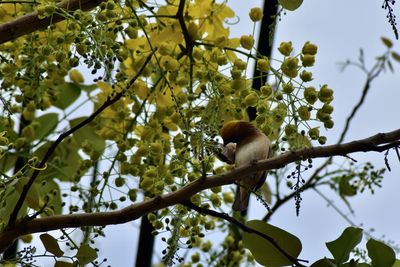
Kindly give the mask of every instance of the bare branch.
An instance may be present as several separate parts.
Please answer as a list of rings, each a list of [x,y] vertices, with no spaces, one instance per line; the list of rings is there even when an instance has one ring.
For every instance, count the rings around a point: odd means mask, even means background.
[[[38,17],[38,13],[39,12],[35,11],[14,19],[8,22],[4,23],[0,25],[0,44],[10,41],[27,34],[34,32],[34,31],[44,29],[50,25],[66,19],[59,14],[53,14],[52,16],[41,19]],[[64,9],[68,11],[72,12],[78,9],[85,11],[89,10],[99,5],[100,3],[106,0],[65,0],[58,4],[58,8]]]
[[[343,144],[308,148],[301,150],[288,152],[279,156],[235,169],[227,173],[206,177],[202,177],[192,182],[178,190],[164,195],[158,196],[140,203],[136,203],[118,211],[64,215],[60,215],[29,220],[16,221],[14,224],[10,224],[0,235],[0,252],[4,251],[12,242],[16,238],[22,235],[65,228],[70,228],[86,226],[102,226],[114,224],[121,224],[126,222],[135,220],[151,212],[184,202],[197,193],[203,190],[215,187],[234,183],[238,179],[255,172],[280,168],[290,163],[309,158],[324,158],[334,156],[342,156],[356,152],[365,152],[372,151],[381,152],[386,150],[390,147],[398,147],[400,144],[400,129],[386,133],[380,133],[365,139],[358,140]]]

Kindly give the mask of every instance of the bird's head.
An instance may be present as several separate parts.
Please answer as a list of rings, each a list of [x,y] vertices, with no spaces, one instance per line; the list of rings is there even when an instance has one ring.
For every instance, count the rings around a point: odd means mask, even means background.
[[[224,144],[224,146],[230,143],[234,143],[238,144],[242,143],[246,140],[248,139],[252,139],[252,138],[260,133],[258,128],[252,124],[252,123],[240,120],[235,120],[227,122],[226,122],[220,131],[220,134],[223,140]]]

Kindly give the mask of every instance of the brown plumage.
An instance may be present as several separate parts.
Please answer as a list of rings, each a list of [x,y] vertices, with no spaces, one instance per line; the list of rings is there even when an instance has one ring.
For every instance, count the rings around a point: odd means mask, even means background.
[[[230,147],[229,143],[235,143],[236,147],[234,161],[236,167],[247,165],[255,161],[266,159],[270,157],[272,152],[271,149],[271,143],[267,136],[263,133],[256,126],[249,122],[237,120],[227,122],[222,128],[220,132],[225,147]],[[250,195],[252,190],[257,190],[265,182],[266,176],[266,171],[257,172],[236,181],[240,187],[238,196],[236,198],[232,208],[237,211],[243,211],[247,209]]]

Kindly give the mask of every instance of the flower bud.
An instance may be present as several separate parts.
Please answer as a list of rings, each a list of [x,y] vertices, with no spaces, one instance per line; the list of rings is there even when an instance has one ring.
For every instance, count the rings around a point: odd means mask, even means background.
[[[301,55],[302,66],[303,65],[305,67],[310,67],[314,65],[315,61],[315,57],[314,55],[310,55],[306,54],[308,55]]]
[[[308,135],[309,135],[311,139],[316,140],[319,138],[320,133],[318,128],[312,128],[308,131]]]
[[[333,120],[329,119],[329,120],[324,121],[324,126],[328,129],[329,129],[333,128],[334,124]]]
[[[264,59],[259,59],[257,62],[257,69],[262,72],[268,72],[270,68],[270,64],[268,58],[262,58]]]
[[[289,56],[293,49],[292,44],[292,42],[290,41],[288,42],[281,42],[281,43],[278,49],[281,54],[285,56]]]
[[[308,41],[304,44],[304,45],[302,49],[302,54],[305,55],[315,55],[317,53],[318,47],[314,44],[313,44]]]
[[[250,94],[246,96],[244,101],[247,106],[251,106],[253,107],[257,105],[258,101],[258,97],[257,93],[253,92],[251,93]]]
[[[286,136],[290,136],[296,133],[297,133],[297,129],[295,125],[289,124],[285,126],[285,132]]]
[[[309,120],[311,116],[311,114],[308,107],[306,106],[302,106],[298,108],[297,112],[300,118],[300,119],[305,120]]]
[[[308,103],[312,105],[313,104],[317,101],[318,97],[318,94],[315,88],[313,87],[306,87],[304,91],[304,97]]]
[[[240,39],[240,43],[242,47],[248,50],[252,49],[252,48],[254,44],[254,38],[250,35],[242,35]]]
[[[267,85],[261,86],[260,90],[263,96],[269,96],[271,95],[273,91],[271,86],[269,84],[265,84]]]
[[[261,8],[257,7],[253,8],[252,7],[249,13],[249,16],[252,21],[254,22],[259,21],[261,20],[263,16],[263,12]]]
[[[327,138],[325,136],[321,136],[318,138],[318,142],[322,145],[324,145],[326,142]]]
[[[293,92],[294,91],[294,87],[292,83],[290,82],[288,83],[284,83],[282,86],[282,91],[287,94],[289,94]]]
[[[313,72],[309,72],[304,70],[300,75],[301,80],[304,82],[308,82],[312,80],[313,80],[312,73]]]
[[[240,59],[236,59],[234,62],[234,66],[238,68],[240,70],[242,70],[246,69],[247,65],[248,64],[244,61]]]
[[[327,87],[326,83],[325,85],[322,86],[318,94],[318,97],[320,101],[324,103],[328,103],[332,101],[333,99],[333,90]]]
[[[285,59],[281,66],[281,69],[283,73],[287,76],[291,78],[295,78],[298,74],[298,58],[290,57],[289,57]]]
[[[331,118],[330,114],[323,112],[321,108],[320,110],[318,110],[316,115],[317,119],[323,122],[325,122],[331,119]]]
[[[334,107],[328,104],[324,104],[321,109],[323,112],[330,114],[333,112],[334,108]]]

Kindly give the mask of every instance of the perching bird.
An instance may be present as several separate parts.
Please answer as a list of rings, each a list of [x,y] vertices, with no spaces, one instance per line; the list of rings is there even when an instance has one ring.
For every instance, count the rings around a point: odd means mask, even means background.
[[[225,147],[231,146],[230,143],[236,143],[236,147],[234,161],[236,167],[240,167],[252,163],[252,162],[269,158],[272,154],[271,143],[268,137],[259,129],[251,123],[245,121],[235,120],[225,123],[220,132]],[[257,172],[236,181],[239,186],[239,194],[237,195],[232,208],[237,211],[243,211],[247,209],[250,195],[252,190],[256,190],[262,186],[266,178],[266,171],[260,171],[262,172]]]

